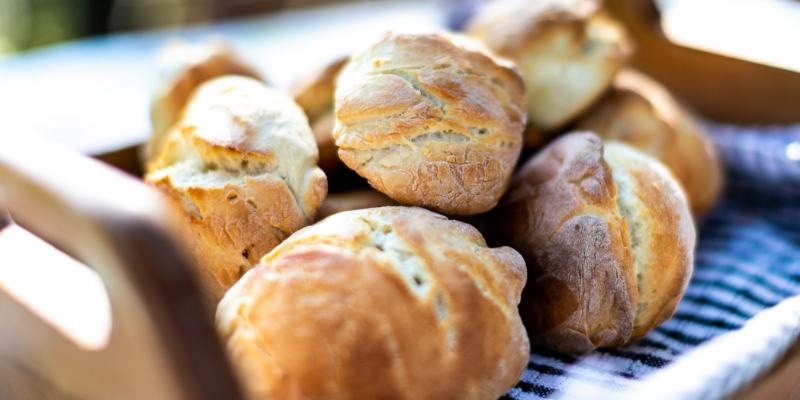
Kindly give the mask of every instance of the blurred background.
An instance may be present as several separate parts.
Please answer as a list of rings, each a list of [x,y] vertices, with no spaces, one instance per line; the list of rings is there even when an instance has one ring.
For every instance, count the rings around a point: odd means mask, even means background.
[[[320,0],[0,0],[0,54],[26,50],[75,39],[109,33],[172,27],[177,27],[285,10],[299,9],[335,3],[346,3],[346,1]]]

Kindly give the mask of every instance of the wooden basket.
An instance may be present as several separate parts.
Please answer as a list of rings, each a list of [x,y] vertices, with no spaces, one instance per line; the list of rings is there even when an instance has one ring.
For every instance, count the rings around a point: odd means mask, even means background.
[[[26,400],[158,400],[214,400],[243,398],[214,326],[187,263],[168,231],[168,217],[158,195],[138,181],[99,162],[77,154],[45,140],[22,134],[6,140],[0,148],[0,211],[4,206],[17,224],[94,269],[106,285],[111,313],[110,334],[105,344],[92,349],[68,339],[49,317],[36,308],[37,298],[25,298],[24,292],[0,283],[0,398]],[[10,244],[36,249],[25,258],[0,254],[0,269],[39,272],[62,266],[36,266],[48,248],[25,234],[5,215],[0,239],[25,238]],[[30,274],[19,280],[38,284],[50,277]],[[37,293],[35,286],[28,294],[47,296],[52,293]]]

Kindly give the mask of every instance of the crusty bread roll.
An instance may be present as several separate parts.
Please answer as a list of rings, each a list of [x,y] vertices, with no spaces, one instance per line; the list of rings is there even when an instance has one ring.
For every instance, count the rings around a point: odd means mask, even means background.
[[[691,209],[697,213],[704,213],[713,206],[721,194],[723,183],[722,166],[713,144],[700,124],[678,104],[666,88],[648,77],[634,70],[623,69],[615,77],[611,89],[594,108],[578,122],[578,129],[595,132],[605,140],[617,140],[630,145],[658,159],[668,167],[685,189]]]
[[[172,199],[184,220],[184,241],[199,266],[203,285],[212,300],[219,300],[233,283],[285,238],[311,222],[327,191],[326,176],[317,166],[317,149],[305,115],[288,95],[269,88],[259,81],[240,76],[225,76],[208,81],[197,89],[162,147],[162,151],[150,162],[145,181],[155,186]]]
[[[153,133],[145,149],[145,159],[149,158],[159,151],[172,126],[179,120],[181,112],[195,89],[203,82],[223,75],[238,75],[261,79],[258,73],[238,57],[224,41],[214,40],[204,43],[192,44],[181,41],[171,42],[159,55],[154,84],[154,95],[150,110]]]
[[[510,248],[488,248],[479,232],[473,227],[419,208],[388,207],[339,213],[298,232],[262,259],[261,265],[247,273],[225,296],[217,310],[217,324],[251,400],[328,399],[346,400],[377,399],[420,400],[458,399],[495,400],[518,381],[529,359],[529,344],[517,310],[520,292],[525,282],[525,266],[519,254]]]
[[[573,133],[557,140],[524,165],[515,177],[505,200],[497,209],[491,230],[500,242],[519,250],[527,263],[529,280],[522,297],[520,311],[533,345],[574,354],[582,354],[599,347],[617,347],[639,338],[671,317],[688,284],[692,270],[695,229],[682,189],[666,168],[657,161],[633,148],[620,143],[609,143],[604,147],[601,139],[592,133]]]
[[[318,210],[316,216],[315,220],[321,220],[334,214],[346,211],[358,210],[363,209],[399,205],[395,201],[378,191],[370,188],[354,190],[333,193],[329,193]]]
[[[526,122],[523,84],[520,75],[511,64],[494,59],[477,48],[476,44],[461,37],[439,34],[415,35],[389,33],[369,48],[353,57],[339,75],[336,92],[336,123],[334,135],[341,160],[360,175],[367,178],[372,186],[403,204],[420,206],[446,213],[467,215],[484,212],[494,207],[505,189],[522,147],[522,132]]]
[[[319,149],[320,157],[319,165],[329,178],[348,169],[337,155],[338,149],[333,138],[334,120],[334,97],[336,77],[349,58],[345,57],[336,60],[326,67],[307,76],[292,87],[291,91],[297,103],[307,115]]]
[[[466,24],[469,34],[500,55],[514,60],[522,72],[525,81],[529,120],[531,127],[525,140],[532,144],[541,143],[541,131],[553,131],[565,125],[596,100],[608,86],[615,72],[625,61],[630,53],[631,43],[622,25],[601,9],[599,0],[498,0],[490,3]]]

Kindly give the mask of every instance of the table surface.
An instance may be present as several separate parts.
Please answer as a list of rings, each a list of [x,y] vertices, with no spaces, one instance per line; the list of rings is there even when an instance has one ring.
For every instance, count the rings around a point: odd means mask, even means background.
[[[177,38],[195,42],[218,36],[225,39],[275,87],[285,89],[300,77],[317,69],[329,62],[365,46],[387,31],[419,32],[440,29],[446,25],[446,6],[444,2],[408,1],[391,1],[374,3],[353,3],[320,8],[291,11],[203,26],[115,35],[68,43],[0,58],[0,136],[33,131],[87,154],[105,153],[143,142],[150,133],[149,107],[157,53],[166,43]]]

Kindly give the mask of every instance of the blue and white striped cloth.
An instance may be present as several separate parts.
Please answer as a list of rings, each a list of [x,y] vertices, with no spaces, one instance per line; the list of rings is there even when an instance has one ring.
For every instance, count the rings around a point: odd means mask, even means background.
[[[800,162],[792,158],[800,158],[800,125],[783,127],[749,128],[711,123],[706,124],[727,168],[726,192],[717,209],[702,222],[697,244],[693,277],[674,317],[637,343],[615,350],[600,350],[582,357],[575,357],[533,348],[527,369],[518,385],[500,399],[532,399],[546,397],[572,398],[575,391],[585,393],[587,386],[595,386],[598,391],[620,391],[654,370],[664,366],[681,353],[724,332],[741,327],[745,321],[758,312],[800,292]]]

